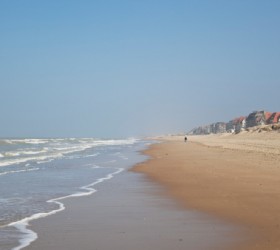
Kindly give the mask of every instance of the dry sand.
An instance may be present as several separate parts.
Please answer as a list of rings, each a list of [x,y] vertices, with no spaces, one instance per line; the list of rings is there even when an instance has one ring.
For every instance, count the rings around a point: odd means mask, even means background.
[[[248,241],[241,246],[233,249],[280,249],[280,132],[247,133],[246,132],[236,135],[228,135],[190,136],[187,143],[183,143],[183,136],[163,137],[163,143],[152,146],[146,153],[151,156],[151,160],[136,166],[135,170],[146,174],[152,179],[166,186],[168,195],[172,196],[183,206],[188,209],[194,209],[214,215],[233,223],[244,225],[247,229]]]

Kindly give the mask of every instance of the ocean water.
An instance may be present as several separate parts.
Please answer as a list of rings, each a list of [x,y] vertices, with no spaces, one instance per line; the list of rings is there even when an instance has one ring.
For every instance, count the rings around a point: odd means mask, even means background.
[[[152,142],[137,139],[115,140],[99,140],[91,138],[62,138],[58,139],[0,139],[0,250],[20,250],[27,246],[37,239],[37,233],[30,229],[29,224],[31,221],[63,211],[65,208],[63,200],[69,197],[76,197],[95,194],[98,184],[108,181],[124,171],[133,165],[146,159],[147,158],[138,152],[144,149]]]

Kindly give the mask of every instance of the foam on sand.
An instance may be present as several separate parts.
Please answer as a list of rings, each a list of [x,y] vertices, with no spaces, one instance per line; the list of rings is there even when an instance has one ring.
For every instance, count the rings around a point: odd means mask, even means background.
[[[96,185],[112,178],[116,175],[120,173],[125,170],[122,168],[114,168],[117,170],[114,172],[106,175],[105,177],[97,179],[96,181],[80,188],[82,190],[84,190],[84,192],[79,192],[69,195],[53,199],[48,200],[47,202],[52,203],[54,203],[58,205],[58,209],[47,212],[33,214],[32,216],[24,218],[24,219],[8,224],[7,226],[12,227],[14,227],[20,231],[24,236],[19,241],[19,245],[13,248],[12,250],[20,250],[28,246],[29,245],[38,238],[38,237],[37,233],[28,228],[30,226],[29,223],[34,220],[52,215],[53,215],[66,209],[65,208],[65,207],[61,200],[73,197],[89,196],[98,191],[92,187]],[[98,166],[94,165],[93,168],[99,168]]]

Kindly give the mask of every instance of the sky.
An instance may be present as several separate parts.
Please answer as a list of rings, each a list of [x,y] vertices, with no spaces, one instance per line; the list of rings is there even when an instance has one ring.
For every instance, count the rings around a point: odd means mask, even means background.
[[[0,0],[0,137],[84,137],[117,138],[187,132],[194,127],[220,121],[226,121],[242,115],[246,115],[255,110],[280,111],[279,99],[280,79],[280,1],[276,0],[184,0],[107,0],[51,0],[47,1],[27,0]]]

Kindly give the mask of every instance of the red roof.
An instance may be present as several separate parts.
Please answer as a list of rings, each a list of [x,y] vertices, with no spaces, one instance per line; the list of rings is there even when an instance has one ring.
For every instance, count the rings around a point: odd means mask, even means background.
[[[274,113],[269,112],[265,112],[265,120],[268,121],[271,117],[273,114]]]
[[[246,117],[243,116],[233,119],[233,124],[236,125],[242,123],[242,121],[246,119]]]
[[[238,121],[239,123],[243,123],[241,122],[247,118],[243,116],[241,116]]]
[[[280,112],[276,112],[274,113],[273,114],[273,118],[272,123],[277,123],[280,117]],[[272,117],[271,116],[271,118],[272,118]]]

